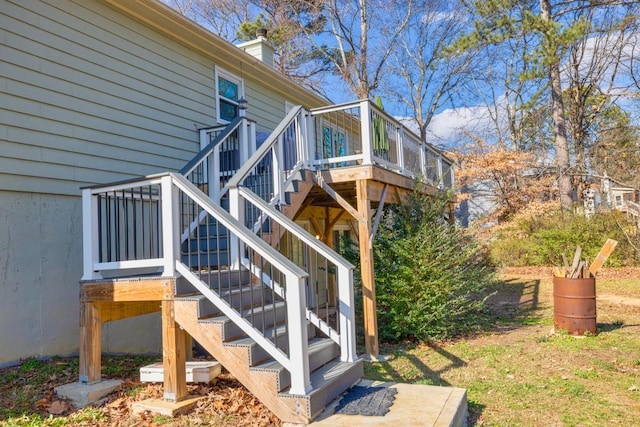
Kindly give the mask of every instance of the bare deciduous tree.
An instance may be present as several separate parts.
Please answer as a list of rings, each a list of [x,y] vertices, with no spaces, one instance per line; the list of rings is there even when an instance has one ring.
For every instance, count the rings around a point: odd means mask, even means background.
[[[399,35],[397,48],[391,53],[390,72],[385,79],[385,91],[405,105],[409,114],[416,123],[423,141],[427,140],[427,128],[439,108],[448,103],[452,106],[455,93],[462,89],[464,81],[470,77],[469,71],[475,55],[471,52],[449,50],[450,45],[455,41],[468,23],[469,14],[459,4],[444,0],[435,0],[424,3],[409,19],[407,30]]]

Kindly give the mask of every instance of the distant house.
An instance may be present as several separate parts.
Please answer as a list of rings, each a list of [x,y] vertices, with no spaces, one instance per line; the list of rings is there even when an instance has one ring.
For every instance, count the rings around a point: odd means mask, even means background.
[[[424,176],[430,193],[454,186],[452,162],[366,99],[336,106],[272,70],[272,49],[263,37],[237,48],[155,0],[34,0],[4,1],[0,13],[0,85],[0,367],[27,357],[81,354],[80,382],[100,381],[100,352],[160,352],[177,371],[165,372],[165,399],[179,400],[185,397],[184,378],[175,375],[184,364],[186,335],[194,337],[283,420],[304,422],[314,417],[327,401],[362,376],[362,364],[355,353],[352,266],[331,249],[344,233],[359,241],[361,257],[368,261],[380,211],[386,203],[399,203],[413,189],[415,176]],[[378,353],[374,296],[365,298],[367,352]],[[374,287],[373,264],[363,267],[363,284]]]
[[[640,202],[638,198],[640,191],[634,188],[630,187],[612,186],[610,189],[612,205],[612,208],[626,213],[638,221],[640,220]]]

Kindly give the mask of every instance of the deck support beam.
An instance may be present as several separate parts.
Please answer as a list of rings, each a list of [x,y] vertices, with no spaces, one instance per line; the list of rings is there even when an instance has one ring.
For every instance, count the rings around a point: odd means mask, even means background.
[[[92,302],[81,301],[80,306],[80,336],[79,359],[79,382],[85,384],[92,384],[101,380],[101,328],[102,324],[100,306]]]
[[[173,300],[166,300],[162,302],[162,336],[163,358],[164,388],[164,400],[174,402],[178,402],[187,397],[186,376],[186,333],[175,321],[174,303]]]
[[[379,354],[378,333],[376,307],[375,278],[373,255],[371,236],[371,218],[370,214],[371,202],[368,196],[368,180],[360,180],[356,181],[358,214],[361,220],[358,221],[359,234],[359,247],[360,253],[363,294],[363,307],[365,339],[366,352],[369,357],[376,358]]]

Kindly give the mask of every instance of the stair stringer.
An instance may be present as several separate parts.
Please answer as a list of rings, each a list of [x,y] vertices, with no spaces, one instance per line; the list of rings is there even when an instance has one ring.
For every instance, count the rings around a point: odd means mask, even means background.
[[[315,184],[313,180],[311,171],[307,170],[301,170],[302,179],[300,180],[296,191],[289,191],[290,197],[289,203],[281,205],[280,210],[286,217],[293,221],[304,204],[308,194]],[[285,227],[277,227],[275,228],[280,231],[276,233],[263,233],[262,237],[270,246],[274,247],[278,245],[282,236],[285,231]]]
[[[174,300],[175,321],[185,330],[237,379],[257,398],[263,403],[279,418],[285,422],[306,424],[310,422],[310,400],[308,396],[300,396],[288,395],[284,398],[279,396],[279,379],[276,372],[265,370],[252,370],[250,366],[249,353],[248,349],[242,347],[226,346],[222,340],[222,328],[219,324],[199,322],[197,316],[197,302],[190,300]]]
[[[307,170],[301,170],[300,172],[302,177],[297,188],[297,191],[293,191],[289,192],[291,198],[288,204],[282,205],[281,212],[290,219],[294,220],[299,210],[303,205],[307,196],[312,188],[315,184],[313,180],[311,171]]]

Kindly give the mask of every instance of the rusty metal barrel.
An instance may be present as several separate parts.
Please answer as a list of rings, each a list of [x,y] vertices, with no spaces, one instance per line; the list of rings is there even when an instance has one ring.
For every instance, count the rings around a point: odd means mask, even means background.
[[[596,333],[596,303],[595,278],[574,278],[554,277],[553,281],[554,289],[554,324],[556,328],[560,328],[566,330],[569,334],[576,335],[584,335],[586,331]]]

